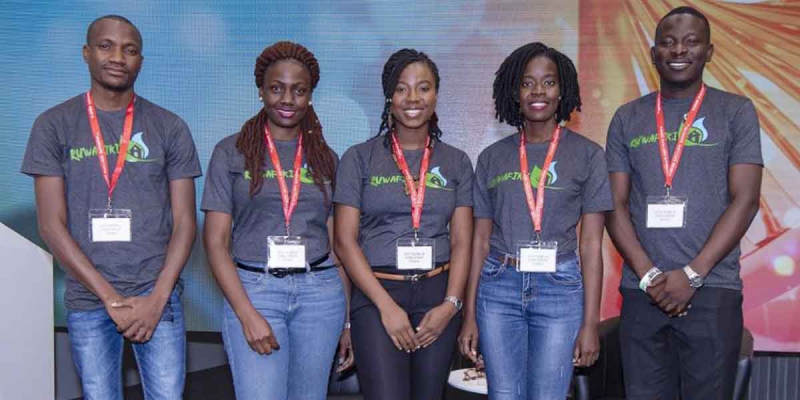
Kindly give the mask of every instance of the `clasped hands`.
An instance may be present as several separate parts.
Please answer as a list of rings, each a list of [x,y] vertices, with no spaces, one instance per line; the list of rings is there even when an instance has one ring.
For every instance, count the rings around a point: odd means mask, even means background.
[[[688,277],[682,269],[678,269],[662,273],[655,277],[647,288],[646,293],[651,297],[651,301],[667,314],[671,317],[678,317],[685,316],[691,307],[689,303],[696,291],[696,289],[690,286]]]
[[[109,315],[117,326],[117,331],[123,334],[124,337],[134,343],[146,343],[151,339],[160,320],[167,300],[151,294],[149,295],[135,296],[126,298],[120,297],[107,303],[106,308]]]
[[[405,311],[395,304],[381,312],[381,320],[388,335],[397,349],[409,353],[428,346],[435,342],[447,326],[450,321],[459,311],[449,302],[445,302],[433,308],[427,312],[416,328],[412,328],[409,318]]]

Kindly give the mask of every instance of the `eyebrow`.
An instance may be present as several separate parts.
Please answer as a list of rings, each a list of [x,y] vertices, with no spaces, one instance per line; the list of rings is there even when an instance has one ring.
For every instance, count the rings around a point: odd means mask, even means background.
[[[433,83],[426,79],[417,83],[417,85],[423,84],[428,83],[426,84],[431,84]],[[398,80],[398,84],[402,84],[406,85],[411,86],[409,83],[402,80]]]

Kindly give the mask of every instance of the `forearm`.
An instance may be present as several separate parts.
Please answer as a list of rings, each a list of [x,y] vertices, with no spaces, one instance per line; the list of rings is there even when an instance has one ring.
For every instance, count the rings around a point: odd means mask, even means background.
[[[466,290],[464,312],[466,318],[476,317],[476,309],[477,293],[481,272],[485,261],[490,251],[490,239],[492,228],[492,220],[488,219],[479,219],[475,218],[472,239],[470,270]]]
[[[598,240],[590,243],[581,243],[580,248],[581,271],[584,289],[584,301],[583,324],[586,325],[599,323],[599,318],[602,290],[603,265],[602,256],[602,241]]]
[[[196,222],[194,213],[191,215],[175,220],[172,232],[168,246],[163,268],[157,280],[153,293],[165,302],[171,294],[190,255],[195,238],[196,232]]]
[[[237,272],[237,268],[232,258],[228,249],[227,243],[211,242],[206,239],[206,252],[210,268],[224,295],[236,315],[241,319],[245,316],[256,311],[245,291]]]
[[[381,310],[385,309],[396,304],[388,293],[373,274],[368,262],[357,242],[354,238],[336,238],[336,253],[346,269],[348,275],[356,286]]]
[[[702,276],[706,276],[716,264],[730,253],[740,242],[758,211],[758,201],[753,199],[743,199],[739,201],[733,201],[725,211],[715,225],[708,239],[698,254],[690,263],[691,267]]]
[[[343,266],[338,266],[337,269],[340,278],[343,284],[343,288],[345,296],[345,304],[346,308],[345,317],[345,321],[348,322],[350,321],[350,302],[351,298],[352,284]]]
[[[634,271],[639,278],[643,277],[654,265],[641,244],[633,226],[627,207],[623,207],[617,206],[614,211],[606,213],[606,227],[615,247],[625,261]]]
[[[56,259],[65,269],[73,277],[96,296],[105,304],[120,299],[120,295],[113,287],[99,272],[71,236],[64,225],[54,223],[49,226],[40,226],[39,230],[42,238]]]
[[[451,236],[450,251],[450,269],[446,296],[454,296],[463,300],[464,289],[468,278],[470,267],[470,259],[473,224],[472,207],[459,207],[456,210],[450,223]]]

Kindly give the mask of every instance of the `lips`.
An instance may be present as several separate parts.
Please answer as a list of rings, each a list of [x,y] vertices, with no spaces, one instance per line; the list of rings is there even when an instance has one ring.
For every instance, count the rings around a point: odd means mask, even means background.
[[[404,109],[403,112],[404,115],[410,118],[415,118],[419,116],[423,113],[424,109],[422,108],[410,108],[408,109]]]
[[[546,108],[549,103],[544,101],[534,101],[528,103],[528,107],[534,110],[538,111],[543,109]]]
[[[127,75],[129,73],[126,69],[110,67],[105,67],[104,70],[109,74],[113,76],[122,77]]]
[[[690,67],[691,63],[688,61],[669,61],[668,63],[667,61],[667,65],[671,70],[678,71],[682,71]]]
[[[284,118],[291,118],[296,114],[296,110],[290,110],[276,109],[277,114],[281,117]]]

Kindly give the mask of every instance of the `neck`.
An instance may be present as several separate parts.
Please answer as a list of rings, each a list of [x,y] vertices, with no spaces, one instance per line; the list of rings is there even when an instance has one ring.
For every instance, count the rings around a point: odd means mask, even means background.
[[[115,111],[123,109],[127,107],[134,95],[134,89],[131,87],[123,91],[117,91],[111,90],[93,82],[92,86],[90,90],[93,100],[97,109],[105,111]]]
[[[395,128],[395,133],[398,143],[403,150],[415,150],[423,148],[427,141],[429,129],[428,124],[425,124],[419,128],[411,129],[399,126]]]
[[[550,141],[552,139],[553,133],[557,125],[555,115],[553,117],[545,121],[527,121],[524,127],[524,132],[527,143],[542,143]]]
[[[699,90],[703,83],[702,79],[698,79],[697,81],[682,85],[666,82],[662,78],[661,83],[661,89],[660,89],[662,98],[671,99],[682,99],[694,97]]]
[[[267,124],[269,129],[270,134],[274,140],[285,141],[295,140],[298,136],[301,129],[299,125],[294,127],[288,128],[279,126],[275,124],[270,120],[267,120]]]

